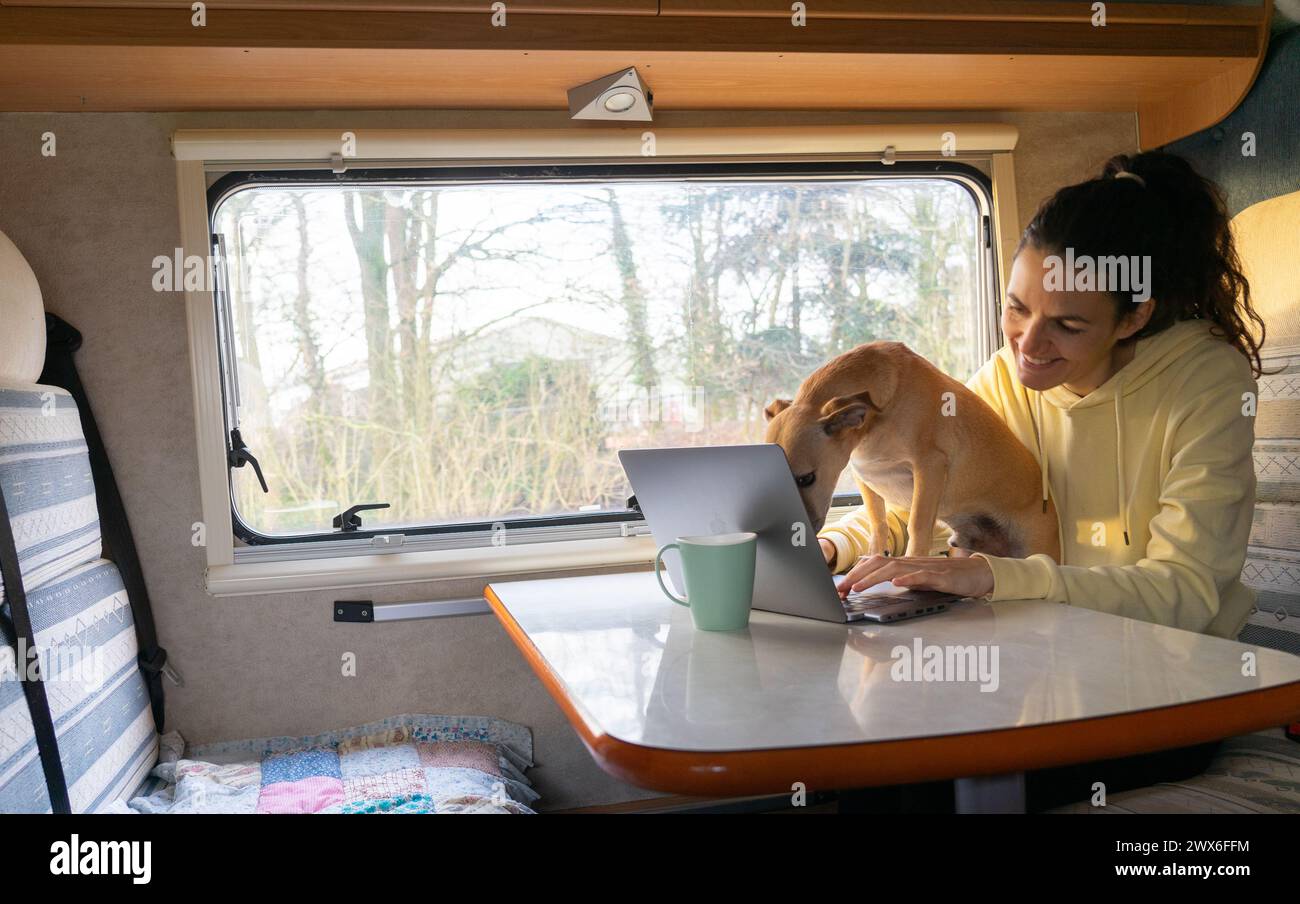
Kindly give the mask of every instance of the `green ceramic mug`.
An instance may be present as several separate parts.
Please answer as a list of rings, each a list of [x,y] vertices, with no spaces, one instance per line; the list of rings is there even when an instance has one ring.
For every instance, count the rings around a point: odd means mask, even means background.
[[[744,629],[748,624],[753,593],[756,555],[756,533],[745,532],[710,536],[681,537],[674,543],[667,544],[656,553],[655,572],[662,591],[673,601],[690,609],[694,625],[699,630],[724,631]],[[662,558],[665,552],[674,548],[679,551],[687,599],[678,598],[666,585],[662,575]]]

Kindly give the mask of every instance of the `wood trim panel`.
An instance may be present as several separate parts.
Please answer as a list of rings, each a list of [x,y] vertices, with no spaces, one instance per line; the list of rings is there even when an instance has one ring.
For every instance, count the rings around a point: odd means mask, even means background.
[[[1030,0],[864,0],[817,0],[807,11],[808,19],[846,19],[933,21],[1060,22],[1092,22],[1091,3]],[[508,0],[508,13],[533,13],[755,18],[790,18],[792,4],[786,0]],[[1267,0],[1259,6],[1224,6],[1183,4],[1107,3],[1107,24],[1159,24],[1173,26],[1255,24],[1263,14]],[[489,13],[494,0],[205,0],[209,9],[249,9],[306,11],[349,10]],[[0,6],[70,8],[190,8],[192,0],[0,0]]]
[[[1013,772],[1119,757],[1211,741],[1283,724],[1300,718],[1300,682],[1193,703],[1049,725],[894,741],[746,751],[698,752],[660,749],[626,742],[605,734],[565,691],[564,687],[489,584],[484,594],[501,624],[570,722],[597,763],[610,774],[630,784],[649,789],[693,796],[736,796],[788,792],[796,781],[815,791],[907,783]]]
[[[981,21],[843,20],[831,28],[795,28],[780,20],[756,18],[643,17],[632,27],[611,27],[611,20],[602,16],[528,15],[504,28],[493,27],[488,16],[448,13],[295,12],[233,9],[209,17],[205,28],[192,27],[187,10],[81,9],[74,15],[58,8],[0,7],[0,44],[229,47],[521,50],[707,53],[716,52],[795,54],[799,53],[1000,55],[1004,54],[1160,57],[1255,58],[1261,51],[1259,26],[1251,24],[1179,28],[1157,23],[1127,25],[1122,28],[1094,28],[1086,22],[1007,22]]]
[[[209,10],[233,9],[295,11],[299,12],[353,10],[378,11],[465,13],[489,16],[494,0],[204,0]],[[579,15],[625,15],[654,16],[658,14],[657,0],[508,0],[507,15],[537,13]],[[0,6],[94,9],[184,9],[188,14],[193,0],[0,0]]]
[[[809,19],[860,19],[881,20],[898,19],[955,21],[1048,22],[1057,21],[1090,22],[1092,17],[1091,3],[1029,0],[871,0],[817,0],[809,4],[806,12]],[[1262,15],[1260,6],[1224,6],[1183,4],[1109,3],[1105,4],[1107,25],[1124,24],[1212,25],[1255,23]],[[791,4],[786,0],[660,0],[660,16],[715,16],[791,18]]]
[[[0,47],[0,109],[15,111],[68,111],[458,109],[565,110],[567,88],[631,64],[639,66],[655,93],[657,115],[677,110],[861,110],[1133,111],[1139,102],[1155,104],[1172,92],[1191,91],[1221,63],[1192,58],[1003,57],[966,55],[740,55],[669,53],[365,50],[318,49],[28,46]],[[601,128],[600,124],[567,123],[566,128]],[[1050,81],[1041,77],[1044,69],[1055,73]]]

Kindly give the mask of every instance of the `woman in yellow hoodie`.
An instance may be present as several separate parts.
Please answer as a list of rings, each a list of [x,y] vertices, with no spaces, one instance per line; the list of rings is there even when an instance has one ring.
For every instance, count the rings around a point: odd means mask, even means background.
[[[1240,581],[1255,498],[1252,444],[1262,323],[1250,304],[1220,192],[1178,156],[1151,152],[1109,160],[1099,178],[1063,189],[1042,205],[1024,233],[1011,272],[1000,324],[1007,343],[967,384],[998,413],[1041,464],[1043,496],[1054,501],[1060,524],[1061,562],[1040,554],[1022,560],[956,551],[952,556],[860,558],[870,535],[864,508],[818,533],[828,562],[858,589],[883,580],[995,600],[1044,599],[1233,639],[1238,634],[1255,599]],[[888,512],[890,556],[906,548],[907,511]],[[944,548],[948,531],[938,528],[933,545]]]
[[[844,588],[860,589],[883,580],[995,600],[1048,600],[1227,638],[1236,637],[1254,604],[1254,594],[1240,582],[1255,498],[1252,446],[1263,324],[1251,306],[1220,191],[1178,156],[1151,152],[1109,160],[1099,177],[1061,190],[1041,206],[1023,235],[1008,282],[1000,324],[1007,343],[967,384],[1004,419],[1041,465],[1043,499],[1052,498],[1060,521],[1061,561],[1042,554],[1020,560],[955,550],[951,556],[905,557],[907,511],[888,511],[890,556],[862,557],[870,536],[864,508],[818,533],[824,553],[833,570],[849,569]],[[1208,765],[1217,743],[1166,752],[1027,774],[1029,808],[1042,809],[1088,796],[1094,780],[1104,780],[1110,792],[1199,773]],[[947,547],[948,530],[937,528],[931,552]]]

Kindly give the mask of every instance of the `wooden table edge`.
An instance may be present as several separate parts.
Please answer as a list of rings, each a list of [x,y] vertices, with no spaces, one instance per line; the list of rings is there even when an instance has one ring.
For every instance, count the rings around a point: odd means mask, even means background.
[[[600,732],[565,691],[564,685],[488,583],[483,594],[497,618],[603,770],[622,781],[651,790],[701,796],[733,796],[791,791],[796,782],[813,791],[922,782],[980,775],[994,775],[1120,757],[1217,740],[1300,720],[1300,681],[1199,701],[1051,724],[897,740],[736,751],[686,751],[635,744]]]

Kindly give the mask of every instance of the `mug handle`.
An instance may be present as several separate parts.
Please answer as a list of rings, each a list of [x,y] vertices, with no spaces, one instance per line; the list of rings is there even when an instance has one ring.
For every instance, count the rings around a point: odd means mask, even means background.
[[[679,549],[678,543],[669,543],[658,550],[655,559],[655,574],[659,584],[664,593],[673,601],[681,605],[689,607],[689,602],[685,599],[678,597],[668,589],[662,577],[661,567],[662,565],[662,556],[670,549]]]

